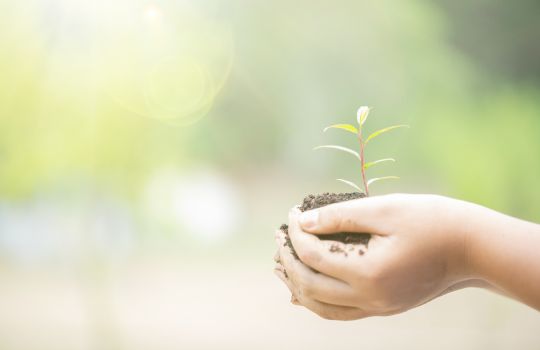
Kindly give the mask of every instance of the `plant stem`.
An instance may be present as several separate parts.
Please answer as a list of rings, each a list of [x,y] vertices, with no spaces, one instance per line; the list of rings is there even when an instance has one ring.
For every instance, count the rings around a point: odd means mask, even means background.
[[[360,126],[358,134],[358,138],[360,145],[360,155],[361,169],[362,181],[364,188],[364,189],[366,196],[369,196],[369,192],[365,171],[365,165],[364,148],[364,144],[362,136],[362,127]]]

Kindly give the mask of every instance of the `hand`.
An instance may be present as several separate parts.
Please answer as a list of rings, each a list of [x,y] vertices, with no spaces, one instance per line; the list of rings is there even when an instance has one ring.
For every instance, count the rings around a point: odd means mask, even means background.
[[[275,273],[287,284],[293,295],[293,302],[304,306],[325,318],[347,320],[376,315],[387,315],[401,312],[422,304],[450,291],[470,286],[490,286],[470,269],[468,217],[472,204],[435,195],[414,195],[396,194],[361,199],[339,203],[302,213],[297,209],[292,209],[289,216],[289,235],[300,260],[293,257],[288,247],[284,246],[285,236],[280,230],[275,234],[280,249]],[[355,232],[370,233],[372,237],[367,247],[321,240],[313,234],[321,235],[339,232]]]

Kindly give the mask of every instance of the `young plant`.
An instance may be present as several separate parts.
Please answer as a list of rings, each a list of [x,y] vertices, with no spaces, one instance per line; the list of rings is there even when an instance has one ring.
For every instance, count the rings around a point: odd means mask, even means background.
[[[385,162],[395,162],[395,159],[391,158],[386,158],[368,162],[366,162],[364,150],[368,143],[376,137],[391,130],[404,127],[410,127],[407,125],[400,125],[390,126],[376,131],[372,133],[364,139],[363,134],[363,127],[367,119],[370,109],[366,106],[361,106],[357,112],[357,127],[350,124],[337,124],[326,127],[323,131],[325,132],[330,129],[339,129],[347,131],[356,135],[359,143],[359,150],[358,152],[349,148],[337,145],[326,145],[315,147],[314,150],[323,149],[334,149],[348,153],[354,156],[360,161],[361,169],[361,177],[363,189],[354,182],[342,179],[336,179],[350,186],[361,192],[364,192],[366,196],[369,196],[369,186],[377,181],[389,179],[398,179],[398,176],[388,176],[369,179],[366,176],[366,170],[377,164]]]

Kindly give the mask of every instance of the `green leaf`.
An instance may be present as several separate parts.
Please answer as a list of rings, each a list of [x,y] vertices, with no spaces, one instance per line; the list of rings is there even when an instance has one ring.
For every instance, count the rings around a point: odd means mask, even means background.
[[[367,169],[374,165],[384,162],[389,162],[387,161],[395,162],[395,159],[391,158],[384,158],[386,159],[382,159],[370,162],[364,164],[364,169]]]
[[[368,136],[369,137],[365,140],[364,144],[366,144],[372,139],[384,133],[394,129],[405,127],[410,127],[407,125],[394,125],[396,126],[392,126],[384,128],[374,132]]]
[[[342,179],[336,179],[336,180],[344,183],[352,187],[361,192],[363,192],[363,190],[356,184],[354,182]]]
[[[372,183],[377,182],[381,180],[394,179],[399,179],[399,177],[395,176],[385,176],[387,177],[382,177],[370,179],[367,183],[368,188]]]
[[[313,150],[324,149],[334,149],[342,151],[353,155],[358,159],[360,159],[360,157],[359,153],[355,151],[348,148],[336,145],[322,145],[324,146],[319,146],[314,148]]]
[[[337,124],[326,127],[323,131],[324,132],[325,132],[329,129],[333,128],[345,130],[355,134],[358,134],[358,130],[353,125],[347,124]]]
[[[370,110],[369,107],[366,106],[362,106],[358,109],[357,114],[357,121],[360,126],[362,126],[365,122],[366,121]]]

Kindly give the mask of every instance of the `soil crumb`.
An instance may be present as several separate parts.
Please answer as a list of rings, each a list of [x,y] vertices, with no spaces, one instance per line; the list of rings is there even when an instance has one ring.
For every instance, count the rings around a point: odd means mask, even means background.
[[[330,252],[335,252],[342,253],[346,256],[348,256],[348,253],[336,243],[335,243],[331,245],[329,249]]]
[[[304,198],[302,204],[299,208],[302,212],[307,210],[316,209],[334,203],[357,199],[365,197],[363,193],[358,192],[346,193],[326,193],[315,195],[309,195]],[[351,233],[344,232],[340,233],[321,235],[316,235],[322,240],[336,241],[348,244],[359,245],[365,246],[367,248],[371,235],[366,233]],[[286,235],[284,245],[289,247],[294,257],[298,260],[298,256],[288,235],[288,225],[284,224],[280,228]],[[346,257],[348,253],[338,245],[331,245],[329,249],[331,252],[344,253]],[[364,255],[364,247],[360,247],[359,251],[359,255]]]
[[[299,258],[293,246],[289,236],[288,233],[288,226],[287,224],[283,224],[280,226],[280,230],[284,233],[285,233],[285,241],[284,246],[285,246],[289,247],[292,254],[295,258],[299,260]]]

